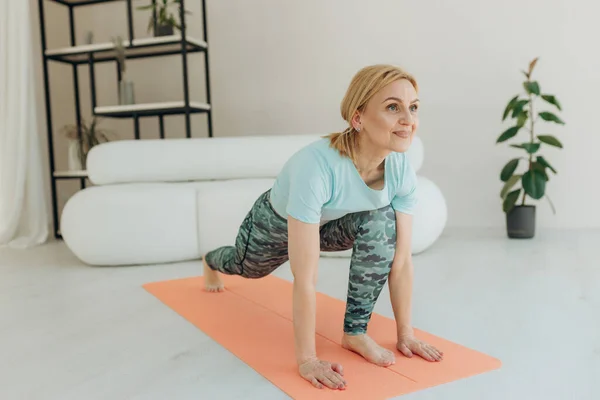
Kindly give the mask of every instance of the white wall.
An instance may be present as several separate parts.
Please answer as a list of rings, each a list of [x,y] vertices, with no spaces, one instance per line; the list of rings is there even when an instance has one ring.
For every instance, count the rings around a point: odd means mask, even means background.
[[[544,92],[555,94],[565,107],[561,117],[568,123],[563,127],[543,123],[543,133],[555,133],[566,146],[563,150],[548,149],[542,152],[560,173],[549,182],[548,191],[558,209],[555,216],[545,201],[538,208],[538,227],[600,227],[600,212],[596,208],[600,195],[597,177],[600,170],[594,156],[600,146],[596,117],[600,90],[598,41],[600,29],[595,22],[600,12],[600,4],[591,0],[508,0],[501,2],[466,0],[449,1],[349,0],[309,0],[290,2],[271,0],[207,0],[215,136],[327,133],[345,128],[339,113],[339,104],[351,77],[360,67],[374,63],[394,63],[403,66],[416,75],[421,86],[421,137],[425,143],[426,157],[422,174],[434,180],[446,195],[449,208],[449,226],[503,227],[504,215],[501,210],[499,173],[503,165],[520,151],[495,144],[496,137],[508,126],[499,121],[506,102],[521,89],[522,76],[520,72],[533,57],[541,57],[535,74]],[[137,101],[155,101],[181,97],[181,63],[176,57],[159,61],[134,61]],[[78,37],[90,26],[99,42],[115,33],[107,24],[113,22],[125,32],[125,8],[119,3],[95,6],[81,12],[83,23],[78,26]],[[112,65],[104,74],[105,86],[99,95],[103,104],[116,101],[114,70]],[[203,99],[202,56],[194,56],[192,67],[194,84],[193,99]],[[188,7],[194,14],[190,22],[192,34],[201,35],[200,2],[188,0]],[[183,135],[183,118],[172,117],[167,125],[173,137]],[[131,137],[131,123],[108,121],[124,137]],[[149,121],[142,125],[145,137],[157,137],[156,123]],[[205,136],[204,120],[194,117],[195,136]],[[145,35],[146,16],[136,19],[136,34]]]

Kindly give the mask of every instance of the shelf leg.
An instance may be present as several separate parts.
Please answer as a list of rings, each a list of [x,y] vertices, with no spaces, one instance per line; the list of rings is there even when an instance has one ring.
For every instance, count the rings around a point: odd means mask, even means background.
[[[163,139],[165,138],[164,127],[164,117],[161,113],[161,115],[159,115],[159,124],[160,138]]]
[[[122,79],[122,76],[119,63],[117,62],[114,64],[116,65],[117,73],[117,93],[120,94],[120,83]]]
[[[81,114],[80,96],[79,89],[78,68],[78,64],[73,64],[73,84],[74,88],[75,108],[75,112],[76,122],[78,129],[78,138],[80,141],[82,136],[81,127],[82,121]],[[75,27],[74,11],[74,7],[70,6],[69,11],[70,38],[71,46],[76,46]],[[83,189],[85,188],[85,179],[82,178],[80,181],[80,188]]]
[[[157,29],[158,25],[157,21],[156,6],[156,0],[152,0],[153,10],[153,32],[155,33]]]
[[[186,33],[185,6],[185,0],[180,0],[179,9],[180,13],[181,29],[182,62],[183,66],[183,85],[184,93],[185,111],[186,133],[186,137],[191,138],[190,115],[189,92],[188,66],[188,62],[187,45]]]
[[[44,4],[44,0],[38,0],[40,26],[41,42],[43,65],[44,89],[47,132],[47,136],[49,153],[50,180],[52,207],[54,235],[55,239],[59,239],[59,224],[58,209],[56,187],[56,181],[54,177],[55,166],[53,138],[52,117],[49,87],[48,59],[45,53],[47,48],[45,27]]]
[[[208,46],[204,54],[205,66],[205,77],[206,97],[206,101],[211,107],[207,114],[208,122],[208,136],[213,138],[212,112],[212,107],[210,85],[209,60],[209,49]],[[208,32],[206,10],[206,0],[201,0],[202,4],[202,8],[203,28],[204,41],[208,44]]]
[[[96,104],[96,93],[95,74],[94,57],[92,52],[88,53],[89,63],[90,86],[91,98],[92,115],[96,114],[95,113]]]
[[[132,0],[127,0],[127,11],[128,23],[128,27],[129,45],[132,46],[133,44],[134,37],[133,28],[133,17],[132,4]]]
[[[136,140],[139,140],[140,138],[139,118],[139,117],[136,113],[134,116],[134,136]]]

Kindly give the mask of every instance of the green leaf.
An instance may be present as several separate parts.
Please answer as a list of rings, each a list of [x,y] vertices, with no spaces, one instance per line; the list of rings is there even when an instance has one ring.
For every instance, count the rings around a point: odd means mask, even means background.
[[[534,162],[531,164],[534,171],[541,173],[543,177],[546,182],[549,181],[549,177],[546,172],[546,168],[543,164],[536,162]]]
[[[554,95],[551,95],[543,94],[541,97],[547,102],[551,104],[552,104],[558,108],[558,110],[562,110],[561,106],[557,99],[556,99]]]
[[[528,112],[526,111],[524,111],[520,113],[517,118],[517,126],[522,127],[524,126],[528,118]]]
[[[505,109],[503,114],[502,121],[504,121],[516,103],[519,97],[519,95],[517,95],[510,100]]]
[[[512,175],[516,169],[518,165],[519,160],[520,159],[516,158],[511,160],[503,167],[500,176],[501,181],[506,182]]]
[[[520,195],[522,189],[518,189],[508,193],[503,202],[503,211],[506,213],[510,212],[513,208]]]
[[[559,117],[554,114],[550,112],[540,112],[538,115],[544,120],[552,122],[555,122],[559,124],[565,124]]]
[[[149,5],[136,7],[137,10],[149,10],[154,8],[154,5],[151,4]]]
[[[523,85],[525,89],[528,93],[533,94],[540,95],[540,87],[538,82],[536,81],[528,81],[523,83]]]
[[[501,134],[498,138],[496,143],[500,143],[505,141],[515,136],[518,132],[520,128],[519,126],[515,126],[510,128],[509,128]]]
[[[501,191],[500,196],[503,200],[506,196],[506,195],[511,188],[521,179],[522,175],[513,175],[507,180]]]
[[[538,135],[537,138],[542,142],[556,147],[563,148],[562,144],[558,139],[553,136],[549,135]]]
[[[518,100],[515,104],[513,108],[512,118],[513,117],[514,118],[519,117],[517,116],[523,112],[523,107],[529,103],[529,100]]]
[[[546,181],[544,178],[543,174],[536,170],[532,169],[523,174],[522,179],[522,185],[525,192],[528,195],[532,198],[538,200],[544,196]]]
[[[525,149],[529,154],[533,154],[538,151],[541,145],[541,143],[532,143],[526,142],[528,143],[516,144],[511,144],[510,147],[519,148]]]
[[[538,163],[549,169],[553,171],[554,174],[558,173],[557,172],[545,159],[543,156],[537,156],[537,163]]]

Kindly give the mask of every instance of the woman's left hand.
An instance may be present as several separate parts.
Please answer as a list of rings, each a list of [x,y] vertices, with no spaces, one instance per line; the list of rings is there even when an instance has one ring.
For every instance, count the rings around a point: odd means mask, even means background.
[[[417,339],[412,335],[406,335],[399,338],[397,344],[397,349],[403,354],[407,357],[411,357],[416,354],[429,361],[441,361],[443,358],[443,353],[436,348],[424,342]]]

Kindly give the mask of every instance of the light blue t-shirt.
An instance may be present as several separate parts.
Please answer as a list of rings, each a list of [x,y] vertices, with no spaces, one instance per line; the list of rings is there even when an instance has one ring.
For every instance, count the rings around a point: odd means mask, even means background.
[[[285,218],[289,215],[303,222],[324,224],[329,221],[337,219],[349,213],[378,209],[391,204],[393,209],[403,213],[412,214],[416,204],[416,195],[417,179],[415,171],[410,164],[406,153],[391,152],[386,158],[384,175],[385,185],[381,190],[372,189],[364,182],[350,158],[340,155],[337,150],[331,147],[329,138],[323,138],[312,143],[299,150],[287,161],[276,179],[271,191],[270,197],[273,208],[281,216]]]

